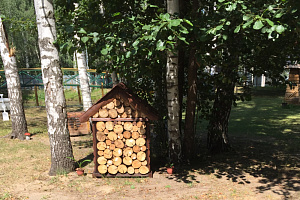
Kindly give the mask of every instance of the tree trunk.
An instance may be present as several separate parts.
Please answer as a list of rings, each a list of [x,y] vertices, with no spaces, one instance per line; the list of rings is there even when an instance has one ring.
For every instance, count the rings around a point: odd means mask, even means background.
[[[24,135],[27,131],[27,122],[25,116],[23,104],[22,94],[16,59],[14,54],[13,49],[9,49],[9,44],[8,40],[3,23],[0,17],[0,47],[2,60],[4,65],[5,75],[7,83],[8,96],[10,99],[10,113],[12,124],[12,129],[11,138],[17,138],[23,141],[25,137]]]
[[[91,93],[89,82],[89,79],[87,74],[87,70],[85,57],[85,53],[84,51],[80,53],[80,52],[77,51],[76,53],[78,69],[80,81],[80,87],[82,95],[83,102],[83,106],[84,112],[92,106]]]
[[[183,142],[183,146],[184,158],[188,161],[189,161],[194,157],[195,135],[195,130],[194,126],[195,118],[196,105],[197,97],[197,65],[195,56],[196,50],[195,46],[192,44],[189,57],[188,78],[188,90],[187,99],[186,106],[187,104],[186,111],[185,122],[185,126]]]
[[[67,126],[67,122],[66,101],[64,95],[64,90],[62,82],[63,75],[59,63],[59,57],[57,49],[53,43],[56,39],[56,32],[53,6],[52,1],[42,0],[34,0],[36,15],[40,53],[42,74],[45,94],[45,102],[47,114],[48,135],[49,135],[51,154],[51,167],[48,175],[55,175],[58,173],[74,171],[75,163],[71,158],[73,158],[73,152],[69,132]]]
[[[234,87],[234,83],[227,85],[223,85],[223,87],[221,87],[217,88],[216,96],[213,107],[212,114],[209,124],[208,132],[207,143],[208,148],[211,153],[219,153],[227,151],[231,148],[230,147],[228,136],[228,128],[229,118],[232,106]]]
[[[167,58],[166,73],[167,94],[168,106],[168,127],[169,149],[169,153],[170,161],[174,163],[180,162],[181,158],[181,142],[180,119],[179,121],[180,115],[179,93],[178,84],[178,52],[177,51],[173,52],[168,52]],[[167,0],[167,9],[168,13],[172,14],[179,13],[179,0]]]

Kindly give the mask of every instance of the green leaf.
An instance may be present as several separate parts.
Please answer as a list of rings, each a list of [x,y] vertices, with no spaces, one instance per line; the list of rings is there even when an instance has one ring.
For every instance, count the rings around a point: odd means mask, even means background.
[[[160,51],[163,51],[165,49],[164,42],[163,42],[160,40],[159,39],[156,45],[156,49]]]
[[[274,22],[267,18],[268,19],[265,19],[270,26],[274,26]]]
[[[102,55],[107,55],[108,53],[108,49],[102,49],[101,52]]]
[[[87,32],[82,28],[77,32],[79,33],[86,34]]]
[[[84,44],[85,43],[89,40],[89,37],[82,37],[81,40]]]
[[[240,30],[240,25],[236,27],[234,31],[234,33],[238,33]]]
[[[262,21],[259,20],[258,22],[257,20],[253,26],[254,29],[257,30],[261,29],[264,25],[263,25]]]
[[[173,19],[175,20],[171,20],[170,23],[171,26],[179,26],[182,20],[180,19]]]
[[[151,28],[151,26],[149,25],[145,25],[141,28],[144,30],[150,30]]]
[[[244,29],[251,25],[253,23],[253,19],[252,19],[246,23],[242,26]]]
[[[247,21],[251,18],[247,15],[243,15],[243,20],[245,21]]]
[[[193,25],[189,20],[185,19],[182,20],[191,26],[193,26]]]
[[[215,28],[217,30],[221,30],[223,27],[223,25],[220,25]]]
[[[117,13],[113,13],[112,16],[113,17],[120,15],[120,12],[115,12]]]
[[[283,14],[283,12],[280,12],[276,14],[275,17],[276,18],[281,18]]]
[[[276,27],[276,31],[281,34],[283,31],[284,33],[285,28],[283,27],[285,26],[279,25],[277,26]]]
[[[126,58],[129,58],[131,54],[131,51],[127,51],[129,52],[126,52]]]
[[[218,0],[218,2],[222,3],[223,2],[226,0]]]
[[[94,37],[93,40],[94,43],[97,43],[98,42],[100,38],[98,37]]]
[[[173,37],[172,36],[168,36],[168,40],[173,40]]]

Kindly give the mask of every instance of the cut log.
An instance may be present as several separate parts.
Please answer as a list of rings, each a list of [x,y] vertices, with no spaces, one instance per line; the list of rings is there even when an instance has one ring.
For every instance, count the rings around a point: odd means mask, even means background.
[[[112,160],[114,165],[119,166],[122,162],[122,158],[120,157],[114,157],[113,160]]]
[[[140,168],[141,166],[141,162],[138,160],[134,160],[132,163],[132,167],[136,168]]]
[[[111,174],[117,174],[118,170],[118,167],[114,165],[112,165],[108,167],[108,172]]]
[[[139,132],[132,132],[132,138],[134,139],[138,139],[140,136]]]
[[[111,144],[109,147],[110,150],[114,150],[116,148],[115,144]]]
[[[132,165],[132,161],[131,157],[126,156],[126,157],[123,158],[123,163],[126,165]]]
[[[107,171],[107,166],[105,165],[99,165],[98,168],[98,172],[102,174],[105,174]]]
[[[97,145],[97,149],[100,150],[105,150],[106,148],[106,143],[104,142],[98,142]]]
[[[105,141],[106,145],[111,145],[112,141],[111,143],[111,140],[108,139]]]
[[[145,146],[141,146],[140,150],[142,151],[146,151],[147,147]]]
[[[121,99],[121,103],[125,106],[129,106],[130,105],[128,99]]]
[[[94,118],[98,118],[99,117],[99,113],[98,112],[96,113],[92,116]]]
[[[106,136],[103,132],[99,131],[96,133],[96,137],[99,142],[101,142],[105,140],[106,138]]]
[[[105,123],[101,121],[99,122],[97,122],[96,125],[96,129],[99,131],[104,131],[105,127]]]
[[[104,151],[100,151],[99,149],[98,154],[99,156],[103,156],[104,155]]]
[[[147,166],[148,163],[147,160],[145,160],[142,162],[142,166]]]
[[[105,149],[104,151],[104,155],[103,156],[108,159],[112,158],[112,151],[108,149]]]
[[[113,100],[114,104],[115,108],[116,107],[120,106],[121,102],[119,101],[121,100],[115,99]]]
[[[122,164],[118,166],[118,170],[119,172],[124,174],[125,173],[127,172],[127,167],[123,164]]]
[[[141,146],[145,145],[146,142],[144,138],[139,138],[136,140],[136,144],[141,147]]]
[[[137,159],[140,161],[144,161],[146,157],[146,153],[142,151],[141,151],[137,153]]]
[[[131,138],[131,132],[127,131],[123,131],[125,132],[123,134],[124,138],[128,139]]]
[[[109,166],[113,164],[113,161],[111,160],[107,160],[107,166]]]
[[[122,154],[122,149],[118,148],[115,148],[113,151],[114,158],[115,157],[120,157]]]
[[[114,132],[109,132],[107,138],[108,136],[108,139],[112,140],[110,141],[115,141],[118,137],[116,133]]]
[[[134,174],[134,168],[131,166],[127,168],[128,174]]]
[[[131,107],[126,107],[125,106],[124,111],[127,115],[131,115],[132,114],[132,110]]]
[[[113,122],[109,121],[111,122],[106,122],[106,129],[110,131],[113,130],[114,126],[114,122]]]
[[[121,125],[114,125],[114,129],[113,129],[116,134],[119,134],[123,132],[123,126]]]
[[[99,117],[102,118],[107,118],[108,116],[108,111],[105,109],[100,109],[98,113],[99,113]]]
[[[146,133],[146,129],[142,127],[140,127],[138,131],[140,134],[145,134]]]
[[[135,111],[132,111],[132,118],[140,118],[140,112],[136,111],[138,110],[133,110]]]
[[[124,129],[128,131],[131,131],[132,129],[132,125],[133,127],[132,122],[125,122],[124,125]]]
[[[133,145],[133,150],[136,154],[137,153],[141,150],[141,147],[136,145],[134,147]]]
[[[137,158],[137,154],[135,153],[134,152],[131,156],[132,160],[138,159]]]
[[[104,135],[105,133],[106,135],[110,132],[109,131],[108,129],[104,129],[103,133],[104,131]]]
[[[113,101],[111,102],[106,105],[107,109],[109,109],[109,110],[114,108],[115,106],[114,102]]]
[[[121,139],[119,140],[123,139],[123,134],[121,133],[118,134],[118,139]]]
[[[121,150],[124,146],[124,144],[122,140],[118,139],[114,142],[114,143],[117,148],[121,148]]]
[[[138,174],[139,172],[139,168],[135,168],[137,169],[133,169],[135,170],[135,174]]]
[[[126,112],[122,113],[120,117],[123,118],[127,118],[128,117],[126,113],[124,113]]]
[[[136,141],[132,138],[126,140],[126,145],[129,147],[133,147],[135,145]]]
[[[141,166],[139,169],[139,173],[144,174],[150,173],[149,172],[149,168],[146,166]]]
[[[132,131],[134,132],[138,132],[139,126],[138,128],[135,124],[134,126],[132,122],[133,127],[132,125]]]
[[[97,160],[98,164],[103,165],[107,163],[107,159],[103,156],[99,157]]]
[[[117,110],[113,109],[109,110],[108,113],[109,117],[114,119],[118,117],[118,113]]]
[[[125,110],[122,104],[121,106],[119,106],[116,108],[118,113],[120,114],[124,113],[124,109]]]
[[[131,156],[133,152],[132,148],[128,147],[126,147],[123,151],[123,155],[126,156],[130,157]]]
[[[136,126],[140,128],[143,124],[143,122],[142,121],[138,121],[136,125]]]

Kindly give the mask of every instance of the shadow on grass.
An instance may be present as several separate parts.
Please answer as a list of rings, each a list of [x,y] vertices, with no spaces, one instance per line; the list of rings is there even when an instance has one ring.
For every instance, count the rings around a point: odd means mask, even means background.
[[[281,99],[274,96],[265,96],[261,98],[257,98],[253,101],[244,103],[233,109],[230,120],[229,135],[234,151],[229,152],[217,155],[209,155],[204,147],[205,145],[205,132],[201,136],[201,149],[198,150],[200,157],[189,166],[182,166],[176,171],[175,175],[166,177],[176,181],[191,184],[197,180],[193,174],[202,175],[211,175],[219,179],[225,180],[244,185],[251,185],[256,188],[256,192],[262,193],[269,191],[279,195],[284,199],[290,198],[293,192],[300,191],[300,151],[299,147],[300,141],[300,107],[295,105],[290,105],[288,110],[281,107]],[[162,171],[157,172],[162,174]]]

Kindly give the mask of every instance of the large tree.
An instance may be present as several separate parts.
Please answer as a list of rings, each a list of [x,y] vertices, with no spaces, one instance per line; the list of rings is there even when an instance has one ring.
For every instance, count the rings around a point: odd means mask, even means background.
[[[36,0],[34,1],[38,31],[38,40],[41,57],[41,65],[45,96],[45,102],[47,114],[47,119],[48,133],[50,142],[51,154],[51,167],[48,175],[55,175],[58,173],[73,171],[75,166],[73,159],[73,151],[67,124],[67,118],[66,103],[62,81],[63,77],[59,62],[59,57],[57,48],[54,43],[56,39],[56,30],[53,5],[52,1],[44,0]]]
[[[24,110],[23,103],[22,94],[19,76],[16,59],[15,52],[15,47],[9,48],[9,43],[5,28],[2,22],[2,18],[0,16],[0,45],[1,57],[3,62],[5,73],[6,80],[7,84],[8,96],[10,99],[10,114],[12,125],[11,138],[17,138],[23,140],[25,136],[24,135],[27,131],[27,123]]]

